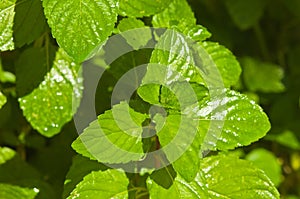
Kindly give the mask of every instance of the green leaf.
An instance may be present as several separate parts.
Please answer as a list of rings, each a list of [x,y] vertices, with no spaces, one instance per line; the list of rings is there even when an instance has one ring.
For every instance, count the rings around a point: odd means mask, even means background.
[[[120,104],[116,105],[110,110],[99,116],[97,120],[93,121],[76,140],[72,144],[73,149],[83,156],[106,163],[124,163],[141,159],[144,156],[142,142],[142,133],[143,131],[142,124],[148,116],[134,111],[126,102],[121,102]]]
[[[2,51],[13,50],[15,46],[14,47],[13,36],[13,24],[15,12],[14,12],[16,0],[8,0],[4,1],[1,1],[0,4],[0,39],[1,37],[0,44],[0,51]]]
[[[16,81],[16,90],[19,97],[21,97],[30,93],[36,88],[38,87],[40,83],[44,80],[45,75],[50,71],[53,62],[55,58],[55,51],[54,46],[50,45],[42,48],[32,47],[34,48],[29,48],[23,51],[20,56],[15,63],[16,69],[16,76],[18,77]],[[38,57],[38,59],[34,59],[34,57]]]
[[[121,34],[126,40],[129,45],[133,47],[134,50],[138,50],[141,47],[146,45],[152,37],[151,29],[150,28],[145,26],[145,24],[141,20],[133,18],[123,18],[119,23],[118,27],[117,27]],[[137,30],[132,30],[134,29],[139,29]]]
[[[266,136],[265,139],[269,140],[274,141],[284,146],[295,150],[299,150],[300,148],[300,143],[294,132],[287,130],[277,135],[275,135],[271,134]]]
[[[9,148],[5,147],[0,147],[0,164],[2,164],[14,157],[15,153],[15,151]]]
[[[240,198],[247,199],[259,198],[262,199],[280,199],[278,192],[270,180],[263,171],[255,167],[248,161],[238,159],[232,156],[225,156],[219,155],[205,158],[201,161],[200,169],[195,179],[191,182],[186,182],[181,176],[177,176],[172,186],[168,189],[166,189],[158,185],[149,178],[147,182],[151,199],[165,198],[184,199],[200,199],[204,198],[217,199],[221,198],[240,199]]]
[[[76,155],[73,159],[72,165],[66,176],[66,179],[64,185],[63,198],[67,198],[79,182],[83,180],[84,177],[93,171],[105,170],[107,167],[100,163],[96,161],[89,160],[88,158],[83,157],[80,155]]]
[[[267,4],[267,0],[225,0],[225,4],[230,15],[234,22],[240,29],[244,30],[249,28],[255,25],[259,21],[263,14],[265,8]]]
[[[13,28],[13,37],[15,45],[15,47],[21,47],[26,44],[29,44],[37,38],[44,32],[46,31],[46,21],[43,10],[42,3],[40,0],[17,0],[16,3],[15,8],[15,12]]]
[[[62,49],[58,49],[60,50],[56,53],[56,57],[51,70],[45,77],[45,80],[40,84],[38,88],[28,95],[21,98],[19,98],[20,106],[26,119],[31,123],[31,125],[43,135],[47,137],[51,137],[60,132],[61,129],[64,124],[71,120],[75,109],[79,105],[79,101],[81,97],[82,87],[82,79],[79,72],[79,66],[74,63]],[[72,99],[75,108],[72,109]]]
[[[281,175],[281,165],[280,165],[278,160],[277,160],[276,156],[272,155],[274,154],[270,152],[269,151],[262,148],[258,148],[253,150],[245,157],[245,159],[250,161],[258,168],[262,170],[263,170],[273,183],[276,187],[277,186],[280,184],[282,178]]]
[[[226,48],[225,47],[214,42],[204,42],[199,44],[206,50],[206,52],[209,54],[216,65],[223,80],[224,85],[225,87],[229,87],[236,84],[238,82],[241,72],[241,68],[239,63],[236,59],[234,55]]]
[[[252,58],[246,57],[241,60],[241,61],[243,68],[243,76],[245,84],[250,91],[259,91],[267,93],[272,92],[281,92],[285,90],[285,87],[281,81],[284,76],[284,72],[283,70],[280,66],[269,63],[265,63],[254,59]]]
[[[195,177],[198,171],[200,161],[199,157],[200,145],[201,145],[199,135],[197,132],[197,128],[198,122],[196,122],[187,116],[181,115],[170,115],[166,117],[168,118],[156,117],[154,118],[156,125],[157,134],[159,139],[160,144],[163,148],[162,149],[165,153],[169,161],[173,162],[174,160],[173,166],[176,171],[187,181],[192,181]],[[171,148],[164,148],[171,144]],[[191,161],[193,162],[191,165]]]
[[[152,23],[154,27],[165,28],[174,28],[179,31],[193,39],[197,41],[202,41],[210,37],[211,35],[207,30],[207,29],[200,25],[196,25],[196,19],[194,16],[194,14],[186,0],[174,0],[164,11],[157,14],[153,16],[153,18]]]
[[[220,96],[216,96],[212,99],[207,98],[200,103],[200,110],[196,113],[200,120],[199,131],[203,143],[202,146],[202,150],[212,149],[213,150],[217,149],[222,150],[233,149],[240,146],[245,146],[265,136],[270,128],[270,124],[267,115],[263,112],[262,108],[253,101],[248,99],[245,95],[240,94],[234,91],[225,90],[225,94],[220,91]]]
[[[105,171],[94,171],[84,177],[83,181],[80,182],[72,192],[68,198],[68,199],[85,198],[94,199],[98,199],[99,197],[103,198],[107,198],[126,199],[128,198],[127,185],[128,187],[129,182],[124,172],[116,170],[107,170]]]
[[[6,98],[0,90],[0,110],[5,103],[6,103],[7,99]]]
[[[44,32],[46,28],[46,21],[43,12],[42,5],[40,0],[7,0],[0,2],[0,30],[1,36],[0,49],[1,51],[12,50],[16,47],[21,47],[32,42]]]
[[[22,188],[24,187],[15,186],[7,184],[2,184],[1,182],[0,187],[0,198],[7,199],[17,199],[15,198],[22,199],[34,199],[37,194],[38,194],[39,190],[35,188],[36,189]]]
[[[124,16],[138,17],[149,16],[160,12],[169,6],[168,5],[174,0],[154,0],[156,1],[150,0],[120,0],[120,7],[119,14],[123,15]]]
[[[89,57],[94,48],[104,42],[111,34],[113,30],[115,22],[117,21],[118,0],[97,0],[93,1],[85,0],[44,0],[43,3],[45,14],[53,35],[56,39],[60,47],[64,48],[68,54],[74,58],[78,62],[83,61]]]
[[[156,65],[148,65],[148,70],[145,77],[144,76],[143,82],[156,82],[160,81],[168,85],[173,82],[178,81],[185,81],[201,83],[204,82],[200,74],[199,68],[196,67],[194,61],[193,47],[186,37],[175,30],[167,30],[160,38],[152,53],[150,62]],[[159,75],[151,81],[152,78],[155,74]],[[157,64],[158,64],[163,67],[158,67]],[[151,77],[147,77],[148,74]],[[151,80],[147,81],[147,78]]]

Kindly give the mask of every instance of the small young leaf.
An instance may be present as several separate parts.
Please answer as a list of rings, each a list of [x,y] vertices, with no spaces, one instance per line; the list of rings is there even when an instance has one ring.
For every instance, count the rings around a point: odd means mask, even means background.
[[[279,162],[274,154],[262,148],[258,148],[253,150],[245,157],[245,159],[250,161],[253,162],[254,165],[265,172],[267,176],[268,176],[275,186],[278,186],[280,183],[282,178],[281,173],[281,166],[279,163]]]
[[[45,76],[45,80],[40,84],[38,88],[28,95],[21,98],[19,98],[20,106],[26,119],[31,123],[31,125],[43,135],[47,137],[51,137],[60,132],[60,130],[65,123],[71,120],[73,115],[72,104],[72,98],[75,105],[73,106],[77,107],[81,98],[82,86],[82,79],[78,71],[79,70],[79,66],[75,64],[69,56],[60,48],[56,55],[51,71]]]
[[[245,95],[240,94],[234,91],[225,90],[225,96],[221,94],[212,99],[208,98],[200,102],[200,110],[196,113],[200,120],[199,132],[203,141],[202,148],[203,150],[212,149],[216,149],[223,150],[232,149],[239,146],[245,146],[263,137],[267,133],[270,128],[270,124],[267,115],[263,112],[262,108],[253,101],[248,99]]]
[[[272,134],[267,135],[265,138],[266,140],[270,140],[274,142],[276,142],[284,146],[295,150],[299,150],[300,148],[300,143],[294,132],[287,130],[279,134],[274,135]]]
[[[225,87],[229,87],[235,84],[236,84],[239,79],[241,72],[241,68],[239,63],[236,59],[234,55],[226,48],[223,46],[213,42],[202,42],[204,43],[200,43],[200,44],[207,52],[211,57],[216,65],[222,77],[223,81]]]
[[[266,5],[267,5],[267,0],[225,0],[225,4],[230,15],[234,22],[240,29],[244,30],[249,28],[255,25],[259,20],[262,16]]]
[[[143,131],[142,124],[147,117],[147,115],[136,112],[132,109],[129,106],[126,102],[121,102],[120,104],[113,106],[112,110],[107,111],[98,117],[98,120],[93,121],[76,140],[72,144],[73,149],[84,156],[94,160],[106,163],[126,163],[130,161],[138,160],[144,156],[142,142],[142,133]]]
[[[206,198],[215,199],[224,198],[241,199],[239,198],[248,199],[256,198],[265,199],[279,199],[279,193],[264,172],[256,168],[248,161],[237,159],[236,157],[230,156],[217,155],[203,159],[200,164],[200,169],[195,179],[191,182],[186,182],[182,177],[178,175],[169,189],[166,189],[158,185],[151,179],[147,180],[150,197],[152,199],[166,198],[183,199],[198,199]]]
[[[7,100],[5,96],[3,95],[1,91],[0,92],[0,110],[4,104],[5,104]]]
[[[74,58],[76,62],[81,62],[88,58],[95,47],[96,47],[105,41],[112,32],[117,18],[118,0],[97,0],[93,1],[85,0],[44,0],[43,3],[44,11],[53,35],[57,40],[59,46],[66,50],[67,53]]]
[[[120,8],[119,13],[124,16],[138,17],[149,16],[160,12],[164,10],[173,0],[154,0],[156,1],[150,0],[120,0]]]
[[[281,92],[285,90],[285,87],[281,81],[284,75],[284,73],[283,69],[276,65],[259,61],[252,58],[242,58],[241,63],[243,67],[243,76],[245,84],[250,91],[259,91],[268,93],[271,92]]]
[[[129,182],[124,172],[116,170],[107,170],[105,171],[92,171],[91,173],[84,177],[83,181],[78,184],[67,199],[76,199],[87,198],[91,199],[106,198],[127,199],[128,197],[127,187]]]
[[[2,164],[14,157],[15,153],[15,151],[9,148],[5,147],[0,147],[0,164]]]
[[[35,188],[35,189],[24,188],[22,187],[6,184],[1,183],[0,186],[0,198],[7,199],[17,199],[15,198],[22,199],[34,199],[37,194],[38,194],[39,190]]]

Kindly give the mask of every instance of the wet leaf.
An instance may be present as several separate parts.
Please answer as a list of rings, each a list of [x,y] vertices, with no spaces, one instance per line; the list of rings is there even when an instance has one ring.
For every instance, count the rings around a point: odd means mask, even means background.
[[[66,50],[67,53],[74,58],[76,62],[81,62],[88,58],[91,53],[95,48],[106,40],[111,34],[113,30],[115,22],[117,21],[118,0],[97,0],[93,1],[83,0],[44,0],[43,3],[44,11],[53,35],[56,39],[60,47]]]
[[[45,80],[31,93],[19,99],[21,109],[22,109],[25,117],[38,132],[47,137],[51,137],[60,132],[63,125],[69,121],[70,121],[76,108],[79,104],[81,98],[82,86],[82,79],[79,72],[79,66],[74,63],[62,49],[58,49],[60,50],[56,53],[56,57],[51,70],[45,77]],[[73,101],[74,106],[72,109],[72,102]]]
[[[249,145],[251,143],[256,141],[266,135],[270,128],[270,124],[267,115],[263,112],[262,108],[253,101],[248,99],[245,95],[232,91],[227,90],[223,91],[220,91],[220,94],[212,99],[208,98],[200,102],[200,110],[196,113],[200,120],[199,125],[199,131],[202,141],[202,150],[213,149],[213,150],[217,149],[222,150],[232,149],[236,147]]]
[[[2,51],[13,50],[15,46],[14,47],[13,36],[13,23],[15,12],[14,12],[16,0],[12,0],[8,1],[1,1],[0,4],[0,39],[1,37],[0,44],[0,51]]]
[[[179,174],[175,179],[172,186],[168,189],[163,188],[150,179],[147,180],[148,187],[151,199],[167,198],[182,199],[200,199],[204,198],[217,199],[222,198],[241,199],[239,198],[248,199],[256,198],[265,199],[280,199],[278,192],[270,180],[263,171],[255,167],[248,161],[237,159],[236,157],[230,156],[217,155],[203,159],[200,164],[200,168],[195,179],[191,182],[186,182]],[[225,168],[227,172],[223,172]]]

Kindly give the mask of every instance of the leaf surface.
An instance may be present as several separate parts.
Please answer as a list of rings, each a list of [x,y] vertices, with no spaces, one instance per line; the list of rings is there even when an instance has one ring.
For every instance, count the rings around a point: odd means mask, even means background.
[[[80,182],[72,192],[68,198],[69,199],[85,198],[94,199],[98,199],[99,197],[103,198],[126,199],[128,198],[127,187],[129,182],[124,172],[116,170],[108,170],[104,171],[92,171],[91,173],[84,177],[83,181]]]
[[[82,79],[79,72],[79,65],[76,65],[68,55],[61,49],[57,53],[52,68],[49,73],[45,76],[45,80],[31,93],[19,99],[20,105],[24,115],[31,125],[43,135],[47,137],[51,137],[60,132],[63,125],[71,120],[74,111],[72,108],[72,99],[74,104],[75,109],[79,104],[81,98],[82,86]]]
[[[44,0],[43,3],[44,11],[53,35],[56,39],[60,47],[66,50],[69,55],[74,58],[76,62],[81,62],[88,58],[93,50],[110,36],[113,30],[115,22],[117,21],[118,0],[97,0],[93,1],[85,0]]]
[[[74,142],[72,146],[77,152],[91,159],[106,163],[126,163],[126,162],[138,160],[144,156],[142,144],[142,133],[143,131],[142,124],[147,117],[147,115],[136,112],[132,109],[129,106],[126,102],[121,102],[120,104],[113,106],[112,110],[107,111],[98,117],[98,120],[93,121]]]
[[[120,0],[120,8],[119,13],[124,16],[138,17],[149,16],[160,12],[164,10],[173,0]]]
[[[237,157],[218,155],[202,159],[200,166],[200,169],[195,179],[191,182],[186,182],[179,174],[174,181],[172,186],[168,189],[163,188],[150,179],[147,182],[151,199],[165,198],[184,199],[198,199],[206,198],[217,199],[221,198],[228,199],[238,199],[242,198],[249,199],[255,198],[266,199],[280,199],[278,192],[270,180],[263,171],[255,167],[248,161],[237,159]],[[223,172],[225,168],[227,172]]]
[[[39,190],[37,189],[33,189],[25,188],[17,186],[6,184],[1,183],[0,186],[0,198],[7,199],[17,199],[15,198],[22,199],[34,199],[37,194]]]

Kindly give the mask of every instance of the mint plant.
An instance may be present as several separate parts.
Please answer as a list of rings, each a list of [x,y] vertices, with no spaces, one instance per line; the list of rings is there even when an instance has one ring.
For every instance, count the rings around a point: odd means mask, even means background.
[[[2,63],[0,69],[0,112],[0,129],[4,145],[0,150],[0,198],[130,198],[267,198],[281,198],[277,188],[280,183],[280,171],[275,158],[266,151],[258,150],[248,154],[245,159],[240,158],[239,150],[263,138],[271,128],[268,116],[252,97],[238,91],[242,69],[239,62],[230,50],[212,39],[209,30],[198,23],[187,0],[93,0],[5,0],[0,2],[0,46]],[[285,89],[281,81],[283,72],[275,65],[264,63],[245,56],[242,60],[244,84],[252,92],[281,92]],[[242,21],[245,14],[238,7],[245,5],[240,0],[236,5],[229,0],[224,3],[238,28],[247,29],[255,24],[262,14],[266,1],[256,1],[255,17]],[[100,80],[93,99],[85,98],[90,88],[86,82],[94,78]],[[259,164],[263,160],[255,157],[259,153],[275,165],[274,173],[265,171],[269,168]],[[82,108],[83,103],[93,103],[97,118],[89,117]],[[74,127],[79,120],[75,118],[88,117],[89,124],[84,124],[83,130]],[[127,51],[115,60],[110,60],[120,48]],[[121,92],[134,88],[127,100]],[[270,75],[270,81],[262,86],[265,72]],[[89,73],[86,69],[91,65],[100,73]],[[116,37],[122,40],[122,45],[111,42]],[[263,64],[262,75],[256,75]],[[14,70],[9,69],[10,64],[14,66]],[[19,124],[12,124],[15,118]],[[31,150],[39,155],[31,155]],[[48,165],[47,161],[57,162]]]

